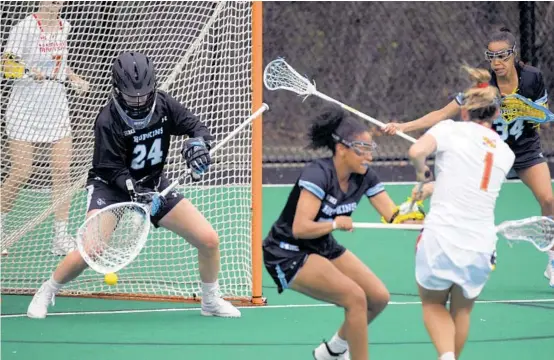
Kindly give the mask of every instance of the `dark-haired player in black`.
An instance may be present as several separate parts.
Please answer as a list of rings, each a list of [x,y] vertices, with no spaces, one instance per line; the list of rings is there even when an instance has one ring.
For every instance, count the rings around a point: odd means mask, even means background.
[[[377,276],[351,252],[339,245],[331,233],[335,230],[352,231],[351,215],[362,197],[367,196],[370,202],[382,216],[391,223],[400,217],[422,220],[424,216],[420,210],[413,211],[410,203],[397,209],[375,172],[369,167],[375,145],[366,127],[346,116],[342,111],[333,109],[320,115],[312,125],[309,135],[313,148],[329,148],[334,156],[313,161],[305,167],[290,194],[281,215],[273,225],[263,244],[264,263],[267,270],[277,285],[279,293],[288,288],[317,299],[338,305],[345,309],[345,322],[331,340],[323,343],[314,350],[314,357],[319,360],[328,359],[349,359],[348,350],[352,359],[368,359],[367,325],[384,309],[389,300],[389,294],[385,286]]]
[[[170,192],[166,198],[161,198],[159,193],[169,185],[169,181],[162,174],[169,148],[171,135],[188,135],[181,153],[196,178],[210,166],[209,143],[213,138],[208,129],[188,110],[165,92],[158,90],[154,65],[148,57],[139,53],[123,53],[114,62],[112,67],[113,97],[100,112],[95,123],[95,143],[92,167],[89,172],[87,217],[112,204],[131,200],[153,205],[151,220],[155,227],[163,227],[184,238],[198,249],[199,272],[202,283],[202,314],[207,316],[240,317],[240,311],[221,297],[217,280],[220,266],[219,240],[217,233],[192,203],[176,192]],[[34,318],[44,318],[47,314],[48,307],[62,286],[75,278],[88,267],[78,251],[72,251],[60,263],[50,279],[41,286],[28,308],[28,316]]]
[[[507,178],[514,178],[518,177],[530,188],[540,205],[543,216],[554,216],[554,199],[549,168],[542,153],[539,135],[539,127],[536,123],[519,120],[508,123],[501,117],[494,121],[492,127],[510,147],[517,157],[512,170]],[[513,34],[505,27],[490,37],[485,56],[490,63],[491,69],[491,78],[490,85],[497,87],[502,95],[517,93],[547,108],[548,97],[542,74],[539,69],[524,64],[516,59],[516,40]],[[388,124],[384,132],[393,135],[398,131],[407,132],[431,127],[440,121],[453,118],[460,112],[463,97],[459,95],[454,100],[443,108],[432,112],[416,120],[400,124],[394,123]],[[549,261],[544,274],[550,281],[550,286],[554,288],[554,251],[549,251]]]

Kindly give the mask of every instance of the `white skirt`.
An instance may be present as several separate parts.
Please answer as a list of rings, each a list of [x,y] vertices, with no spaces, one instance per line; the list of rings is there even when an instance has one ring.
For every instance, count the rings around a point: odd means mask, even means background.
[[[425,228],[419,238],[416,252],[415,271],[416,282],[422,287],[426,289],[439,291],[448,289],[455,284],[462,288],[464,296],[468,299],[473,299],[479,296],[488,280],[490,272],[492,271],[496,256],[496,252],[488,253],[489,254],[458,248],[448,244],[448,238],[440,238],[441,234],[436,234]]]
[[[6,112],[6,130],[7,134],[10,139],[32,142],[52,143],[70,135],[71,131],[69,114],[68,101],[64,85],[62,84],[50,81],[39,82],[31,81],[20,81],[14,85],[10,97],[8,106]]]

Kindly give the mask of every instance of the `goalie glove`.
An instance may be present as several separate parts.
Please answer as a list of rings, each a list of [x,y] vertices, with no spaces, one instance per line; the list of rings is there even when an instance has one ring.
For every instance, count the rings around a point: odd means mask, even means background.
[[[191,174],[193,180],[196,181],[200,180],[200,175],[207,171],[211,163],[211,158],[209,153],[210,145],[204,141],[203,137],[198,137],[196,138],[190,138],[185,140],[183,148],[181,153],[188,166],[192,171]]]
[[[408,199],[403,203],[395,208],[393,215],[389,221],[388,221],[382,217],[381,218],[382,223],[400,224],[410,220],[413,221],[423,221],[426,215],[423,208],[423,201],[413,202],[412,206],[412,198],[408,196]]]
[[[150,212],[152,216],[156,216],[166,204],[167,200],[163,196],[156,192],[145,188],[139,185],[135,185],[131,179],[126,180],[127,189],[131,198],[133,202],[137,202],[145,205],[150,206]]]

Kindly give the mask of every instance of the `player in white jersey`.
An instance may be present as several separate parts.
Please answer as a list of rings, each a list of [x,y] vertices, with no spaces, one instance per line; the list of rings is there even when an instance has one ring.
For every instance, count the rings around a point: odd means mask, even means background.
[[[424,180],[427,169],[425,158],[435,152],[435,182],[424,185],[422,198],[432,195],[430,210],[417,244],[415,273],[423,308],[424,322],[441,360],[453,360],[459,357],[468,335],[471,309],[486,283],[494,264],[497,238],[495,228],[494,207],[502,185],[515,160],[515,154],[496,132],[490,129],[493,120],[498,117],[500,100],[497,88],[487,85],[491,75],[486,70],[465,68],[472,76],[480,78],[480,85],[469,89],[464,94],[461,116],[464,121],[460,122],[445,120],[434,126],[410,148],[409,156],[416,169],[419,181]],[[450,296],[450,311],[445,305]]]
[[[8,137],[8,152],[11,156],[11,170],[1,189],[2,194],[0,220],[0,231],[8,213],[12,208],[21,186],[30,177],[35,149],[42,152],[48,148],[52,150],[51,159],[54,201],[66,191],[69,184],[70,161],[72,146],[68,101],[64,82],[68,81],[81,94],[87,91],[88,83],[76,75],[67,64],[68,49],[67,40],[71,25],[59,16],[63,1],[45,1],[40,3],[38,11],[26,17],[12,28],[2,57],[4,78],[13,79],[13,85],[6,112],[6,129]],[[52,253],[64,256],[71,248],[73,243],[67,232],[67,222],[70,204],[68,199],[56,209]],[[2,249],[3,256],[7,254],[7,249]]]

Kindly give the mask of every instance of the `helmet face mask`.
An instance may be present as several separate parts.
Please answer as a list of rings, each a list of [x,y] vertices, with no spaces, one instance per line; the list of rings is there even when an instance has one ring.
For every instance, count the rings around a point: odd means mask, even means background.
[[[156,105],[157,93],[157,85],[155,71],[153,64],[145,55],[138,53],[122,53],[115,61],[112,68],[112,77],[113,93],[112,95],[116,109],[123,120],[131,127],[137,130],[146,127],[151,120]]]

